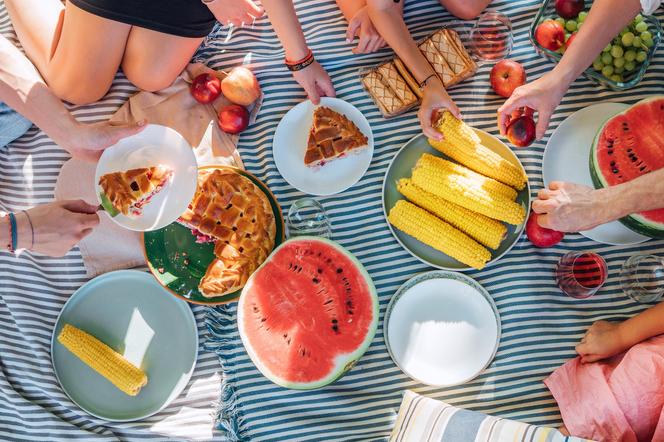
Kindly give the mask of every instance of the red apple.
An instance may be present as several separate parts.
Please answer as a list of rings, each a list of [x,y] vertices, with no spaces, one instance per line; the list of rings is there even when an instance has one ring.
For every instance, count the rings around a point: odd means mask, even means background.
[[[248,106],[259,98],[261,91],[258,81],[252,71],[245,67],[234,67],[221,82],[221,89],[225,97],[234,103],[244,106]]]
[[[246,129],[249,123],[249,112],[242,106],[235,104],[230,104],[222,107],[219,112],[219,125],[224,132],[231,134],[237,134]]]
[[[526,73],[522,65],[514,60],[504,59],[495,64],[490,73],[490,80],[493,90],[499,95],[506,98],[510,97],[514,90],[526,82]]]
[[[506,134],[509,141],[514,145],[518,147],[525,147],[529,145],[534,141],[536,134],[536,127],[533,118],[527,115],[523,115],[511,121],[507,127]]]
[[[555,8],[558,15],[567,20],[577,18],[580,12],[584,10],[584,0],[555,0]]]
[[[535,37],[538,43],[543,47],[552,51],[556,51],[565,44],[565,32],[563,26],[559,23],[551,19],[547,19],[538,25],[535,32]]]
[[[537,222],[539,215],[533,212],[532,211],[525,228],[528,239],[537,247],[545,248],[550,247],[560,242],[564,238],[564,233],[554,230],[542,227]]]
[[[196,76],[191,84],[190,91],[193,97],[199,102],[203,104],[207,104],[213,102],[221,93],[221,81],[213,74],[207,73]]]
[[[578,33],[574,33],[572,34],[571,34],[569,38],[568,38],[565,46],[568,48],[570,47],[577,34]]]

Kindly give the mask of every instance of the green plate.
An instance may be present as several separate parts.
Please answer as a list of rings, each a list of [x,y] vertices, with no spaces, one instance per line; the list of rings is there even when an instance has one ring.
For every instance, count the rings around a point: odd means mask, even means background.
[[[406,199],[398,192],[396,184],[400,178],[410,178],[412,169],[422,154],[427,153],[452,160],[431,146],[424,135],[420,134],[409,141],[398,151],[388,168],[383,185],[383,209],[386,220],[390,209],[401,199]],[[390,230],[400,244],[411,254],[423,262],[439,269],[457,271],[471,270],[472,268],[396,229],[388,222]],[[522,165],[515,154],[503,143],[497,138],[479,129],[474,129],[482,141],[482,144],[523,169]],[[506,224],[508,228],[506,237],[497,250],[490,250],[493,256],[487,265],[494,263],[509,251],[519,239],[525,227],[526,221],[518,226]],[[516,201],[526,208],[529,214],[530,200],[530,188],[528,182],[526,187],[518,193]]]
[[[149,269],[162,286],[175,295],[193,303],[211,305],[226,303],[235,300],[239,297],[241,290],[222,296],[209,298],[204,296],[199,292],[198,287],[200,280],[204,275],[210,263],[215,259],[213,243],[204,244],[196,243],[195,238],[189,229],[175,222],[159,230],[145,232],[143,238],[144,250]],[[239,169],[233,168],[258,186],[265,194],[270,202],[275,218],[276,226],[275,247],[282,243],[284,239],[284,224],[280,206],[267,186],[250,173]],[[218,168],[230,166],[213,166]]]

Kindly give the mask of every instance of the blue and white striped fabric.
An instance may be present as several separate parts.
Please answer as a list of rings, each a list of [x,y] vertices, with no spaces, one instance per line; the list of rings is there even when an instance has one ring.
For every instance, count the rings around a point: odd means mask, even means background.
[[[390,436],[389,442],[458,442],[462,441],[475,442],[593,442],[575,437],[567,437],[553,428],[536,426],[512,420],[500,418],[473,411],[461,409],[439,401],[419,395],[408,389],[404,394],[404,398],[398,413],[394,427]]]
[[[639,251],[664,252],[664,241],[651,241],[641,246],[617,247],[599,245],[579,235],[569,235],[560,245],[548,250],[535,249],[523,238],[506,258],[481,272],[468,272],[491,293],[502,316],[503,339],[494,362],[480,378],[456,388],[440,389],[419,385],[406,378],[388,358],[381,328],[369,350],[352,371],[336,383],[320,391],[302,392],[283,390],[263,378],[248,359],[236,331],[234,305],[210,310],[194,306],[202,343],[209,328],[209,351],[201,351],[195,373],[182,396],[161,413],[141,422],[109,424],[85,414],[68,400],[57,384],[51,368],[49,350],[52,327],[64,302],[86,279],[78,249],[58,260],[24,253],[20,258],[0,253],[0,439],[35,441],[74,439],[129,440],[149,438],[157,439],[326,440],[387,440],[405,388],[461,407],[540,425],[559,425],[560,417],[555,403],[541,381],[555,368],[574,355],[574,346],[588,326],[597,319],[622,319],[644,309],[628,300],[620,291],[617,272],[625,258]],[[392,56],[388,49],[372,55],[354,56],[344,40],[345,23],[332,0],[296,0],[297,9],[309,43],[332,77],[339,96],[357,106],[370,121],[375,137],[375,154],[369,171],[358,184],[342,194],[320,199],[333,221],[333,238],[352,251],[369,270],[380,293],[381,313],[400,284],[427,267],[407,254],[390,235],[382,214],[380,191],[385,169],[398,147],[419,132],[415,112],[385,121],[361,86],[357,72]],[[265,18],[250,29],[238,29],[228,41],[223,30],[208,38],[196,58],[216,69],[224,69],[245,61],[253,64],[266,96],[256,123],[242,136],[239,148],[247,169],[268,184],[285,210],[300,195],[278,175],[271,153],[272,136],[281,117],[306,96],[282,65],[283,51]],[[21,210],[51,200],[58,171],[68,155],[35,127],[0,153],[0,210]],[[610,275],[605,287],[591,300],[577,301],[566,297],[557,290],[551,274],[556,261],[565,251],[594,249],[607,259]],[[640,87],[620,94],[602,89],[584,79],[576,81],[554,117],[548,135],[569,114],[599,100],[634,102],[648,95],[663,93],[664,55],[661,51]],[[502,100],[490,91],[488,79],[489,66],[483,66],[475,77],[450,91],[470,124],[496,134],[495,113]],[[516,30],[513,57],[524,64],[531,79],[551,69],[551,63],[539,57],[528,42],[527,29],[540,3],[535,0],[495,1],[491,7],[509,14]],[[418,39],[445,24],[450,18],[435,0],[407,0],[406,19]],[[105,120],[136,90],[119,74],[109,94],[98,104],[73,108],[77,119],[87,122]],[[517,152],[528,172],[534,191],[542,187],[541,168],[544,141]],[[0,31],[7,36],[12,33],[5,7],[0,7]],[[213,417],[219,417],[218,429],[213,429]]]

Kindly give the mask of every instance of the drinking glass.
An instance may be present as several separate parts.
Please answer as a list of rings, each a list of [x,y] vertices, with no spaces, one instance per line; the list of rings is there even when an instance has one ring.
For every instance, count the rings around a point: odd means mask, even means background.
[[[570,252],[562,256],[556,267],[556,281],[560,289],[569,296],[578,299],[583,299],[588,298],[595,294],[603,285],[607,277],[607,267],[603,258],[597,254],[592,252]]]
[[[487,11],[479,16],[469,33],[469,45],[475,58],[482,62],[495,62],[505,58],[510,54],[513,46],[513,40],[512,25],[510,19],[505,15],[496,11]]]
[[[620,281],[625,294],[635,301],[641,303],[648,303],[660,300],[664,294],[664,258],[653,255],[642,254],[632,256],[626,260],[621,269]]]
[[[288,237],[305,236],[317,236],[330,239],[331,234],[331,228],[329,220],[322,205],[317,201],[311,198],[302,198],[292,203],[287,215]]]

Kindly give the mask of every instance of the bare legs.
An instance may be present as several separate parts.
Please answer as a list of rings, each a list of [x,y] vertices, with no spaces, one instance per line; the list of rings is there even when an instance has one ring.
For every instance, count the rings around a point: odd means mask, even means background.
[[[450,13],[463,20],[470,20],[476,18],[486,7],[490,2],[490,0],[440,0],[440,2]]]
[[[123,68],[129,80],[141,89],[155,91],[169,86],[182,71],[201,42],[203,38],[184,38],[152,31],[99,17],[82,10],[67,2],[65,8],[59,0],[5,0],[6,5],[20,41],[30,58],[55,94],[62,99],[77,104],[84,104],[96,101],[106,94],[119,67]]]

